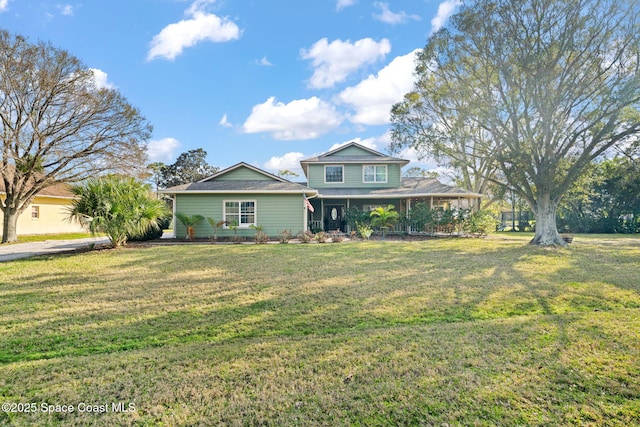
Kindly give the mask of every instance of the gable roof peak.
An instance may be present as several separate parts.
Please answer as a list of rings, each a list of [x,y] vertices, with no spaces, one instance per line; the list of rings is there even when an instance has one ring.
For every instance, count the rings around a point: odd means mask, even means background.
[[[217,178],[228,173],[240,168],[246,168],[270,178],[280,182],[290,182],[290,181],[249,164],[244,162],[240,162],[236,164],[226,168],[210,176],[196,182],[200,183],[209,181]]]
[[[319,158],[330,156],[334,154],[349,148],[352,147],[356,147],[362,150],[369,152],[369,153],[379,157],[387,157],[386,155],[370,148],[356,142],[352,141],[320,155]]]

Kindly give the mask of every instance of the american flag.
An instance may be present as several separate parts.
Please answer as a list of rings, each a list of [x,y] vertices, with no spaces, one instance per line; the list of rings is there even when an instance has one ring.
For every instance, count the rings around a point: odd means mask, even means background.
[[[306,197],[305,195],[304,197],[304,203],[310,212],[314,213],[314,209],[312,205]]]

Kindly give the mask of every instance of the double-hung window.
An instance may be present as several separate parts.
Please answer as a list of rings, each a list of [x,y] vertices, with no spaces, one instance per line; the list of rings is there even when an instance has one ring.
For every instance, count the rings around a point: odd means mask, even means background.
[[[343,165],[325,165],[325,183],[344,183],[343,172]]]
[[[387,165],[364,165],[363,168],[363,182],[368,183],[387,183]]]
[[[241,227],[248,227],[256,224],[256,201],[224,201],[224,216],[227,228],[230,225],[235,224]]]

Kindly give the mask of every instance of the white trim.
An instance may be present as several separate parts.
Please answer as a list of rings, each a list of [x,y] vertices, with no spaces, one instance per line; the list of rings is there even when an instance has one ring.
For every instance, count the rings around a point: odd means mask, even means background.
[[[303,229],[304,231],[308,230],[308,219],[309,213],[307,203],[308,199],[303,199]]]
[[[276,175],[270,173],[261,169],[244,162],[241,162],[234,165],[219,171],[215,173],[215,174],[195,182],[201,183],[205,182],[223,175],[241,167],[245,167],[258,173],[271,178],[278,181],[283,182],[291,182]]]
[[[328,152],[322,154],[317,157],[324,157],[329,156],[346,149],[354,146],[358,148],[380,157],[388,157],[388,156],[358,143],[353,141],[336,148]]]
[[[324,170],[323,168],[324,173],[323,176],[325,185],[326,184],[343,184],[345,181],[345,169],[344,164],[333,164],[329,165],[324,165]],[[342,168],[342,181],[327,181],[327,167],[338,167],[338,166]]]
[[[33,198],[34,201],[37,198],[48,198],[59,199],[72,200],[77,199],[80,197],[75,195],[71,196],[61,196],[49,195],[45,195],[38,193],[36,193]],[[4,195],[6,198],[6,192],[2,191],[0,191],[0,195]]]
[[[177,197],[174,195],[175,196],[171,198],[172,200],[172,216],[173,216],[171,225],[174,231],[173,233],[175,238],[178,235],[176,234],[177,228],[177,220],[176,216],[177,210]]]
[[[362,182],[365,184],[384,184],[388,183],[388,168],[387,164],[362,164]],[[373,181],[369,181],[365,180],[365,168],[367,168],[368,167],[373,167],[374,169],[374,179]],[[377,181],[377,168],[380,167],[384,167],[385,169],[385,180],[383,181]]]
[[[257,200],[253,200],[231,199],[226,199],[222,201],[222,205],[223,219],[226,222],[223,226],[224,229],[229,229],[229,227],[226,223],[227,214],[226,213],[226,203],[238,203],[238,229],[245,229],[250,228],[251,225],[257,225],[258,221],[257,220]],[[254,222],[250,223],[242,224],[241,221],[242,214],[241,207],[241,203],[245,203],[247,202],[252,202],[254,205],[254,210],[253,214],[254,218]]]

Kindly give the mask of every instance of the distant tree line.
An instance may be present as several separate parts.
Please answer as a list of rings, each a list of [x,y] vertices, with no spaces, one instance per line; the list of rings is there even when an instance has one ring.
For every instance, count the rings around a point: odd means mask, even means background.
[[[592,165],[570,190],[559,207],[557,221],[559,231],[582,233],[640,233],[640,161],[624,157],[620,157]]]

